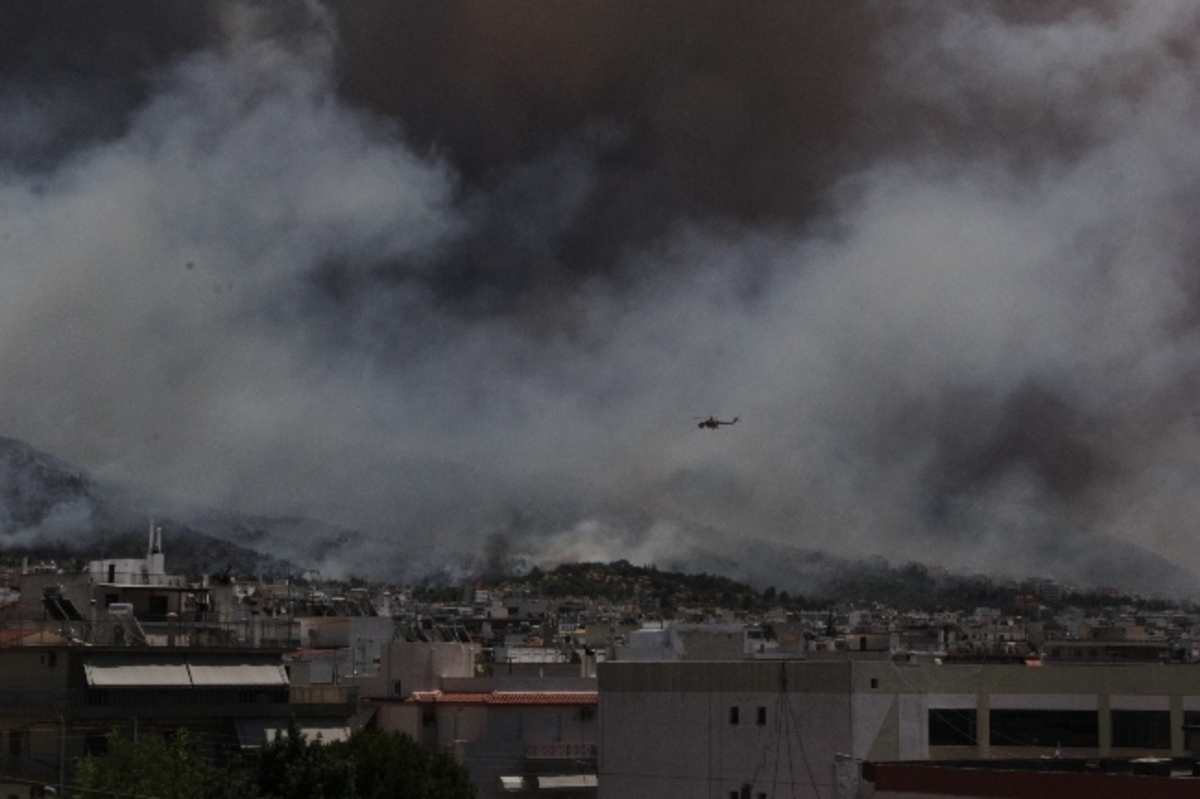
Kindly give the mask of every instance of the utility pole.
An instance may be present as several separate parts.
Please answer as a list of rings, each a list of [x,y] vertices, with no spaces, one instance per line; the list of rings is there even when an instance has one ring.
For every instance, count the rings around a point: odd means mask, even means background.
[[[67,733],[65,717],[60,715],[60,736],[59,759],[59,782],[58,786],[59,796],[64,796],[65,784],[66,748]]]

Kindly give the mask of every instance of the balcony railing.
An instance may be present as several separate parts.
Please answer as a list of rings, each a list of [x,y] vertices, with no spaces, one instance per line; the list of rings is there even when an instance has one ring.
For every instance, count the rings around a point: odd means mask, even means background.
[[[70,642],[103,645],[257,648],[286,648],[300,646],[299,622],[295,619],[267,617],[231,622],[223,622],[192,619],[154,620],[145,618],[129,621],[110,619],[85,620],[75,619],[64,620],[36,617],[8,615],[0,619],[0,646],[45,646]]]
[[[596,743],[579,742],[555,742],[557,743],[526,744],[524,757],[528,760],[595,760],[598,755],[598,748]]]
[[[292,685],[289,689],[289,700],[291,704],[315,705],[356,704],[359,693],[358,687],[339,684],[317,684],[315,685]]]

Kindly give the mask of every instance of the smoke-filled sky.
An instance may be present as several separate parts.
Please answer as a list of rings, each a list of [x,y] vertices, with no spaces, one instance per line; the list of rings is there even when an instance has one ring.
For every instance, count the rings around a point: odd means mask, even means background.
[[[1070,557],[1044,562],[1059,541],[1081,549],[1114,538],[1199,569],[1200,399],[1200,7],[1189,0],[1082,2],[518,2],[91,3],[33,0],[6,5],[0,48],[0,432],[174,503],[316,518],[363,533],[335,558],[342,569],[381,575],[475,553],[667,563],[712,550],[753,562],[756,543],[1068,576]],[[737,426],[699,431],[694,416],[742,417]]]

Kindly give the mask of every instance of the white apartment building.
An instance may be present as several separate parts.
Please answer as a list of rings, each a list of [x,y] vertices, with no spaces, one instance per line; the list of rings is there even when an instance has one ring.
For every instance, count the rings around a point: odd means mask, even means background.
[[[599,799],[827,799],[858,796],[857,762],[886,761],[1060,757],[1185,757],[1184,724],[1200,724],[1200,669],[1187,665],[1087,665],[1083,666],[961,665],[850,659],[840,661],[614,662],[600,664]]]

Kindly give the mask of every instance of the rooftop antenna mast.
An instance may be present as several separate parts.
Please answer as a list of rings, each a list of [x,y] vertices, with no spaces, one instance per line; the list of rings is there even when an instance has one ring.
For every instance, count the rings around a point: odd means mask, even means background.
[[[148,555],[160,554],[162,551],[162,527],[156,527],[152,516],[149,521],[149,530]]]

